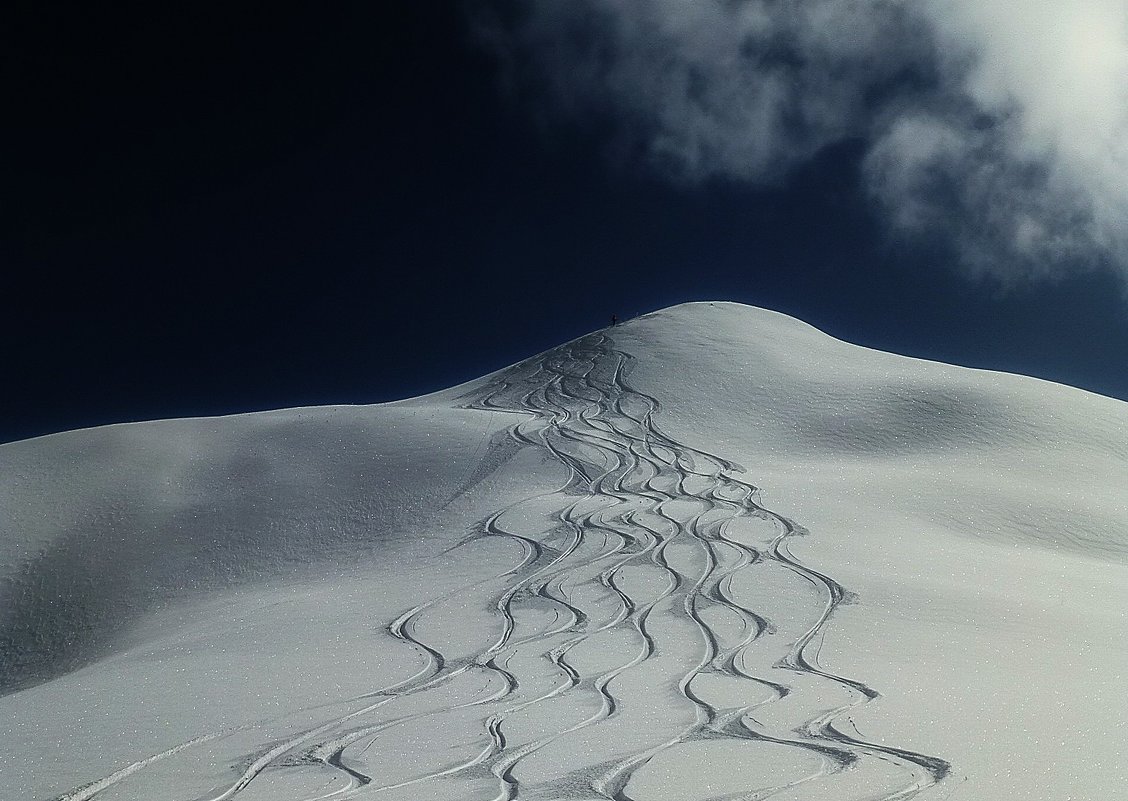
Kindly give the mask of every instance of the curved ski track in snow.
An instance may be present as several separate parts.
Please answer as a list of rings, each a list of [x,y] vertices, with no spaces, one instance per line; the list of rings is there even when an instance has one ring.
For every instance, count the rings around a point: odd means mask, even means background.
[[[234,800],[273,773],[320,772],[317,783],[276,784],[270,797],[293,801],[343,801],[356,798],[606,799],[636,801],[631,780],[647,766],[689,745],[725,742],[748,748],[740,760],[761,765],[756,782],[717,795],[697,786],[695,799],[799,799],[815,788],[833,798],[905,801],[942,782],[951,768],[943,759],[863,739],[848,719],[851,711],[879,696],[876,689],[823,668],[817,658],[822,636],[836,608],[852,598],[835,580],[802,563],[789,549],[789,540],[807,531],[759,504],[758,491],[732,462],[672,440],[654,425],[659,401],[628,387],[623,375],[632,357],[616,350],[608,336],[597,333],[506,370],[470,397],[470,407],[530,415],[509,432],[522,445],[545,448],[572,472],[566,487],[495,512],[454,550],[488,536],[510,539],[522,552],[516,566],[500,566],[493,576],[404,612],[385,629],[417,650],[425,663],[413,677],[355,700],[350,711],[250,755],[238,776],[200,801]],[[442,604],[491,593],[498,634],[472,656],[453,656],[427,632],[426,621],[442,617]],[[419,724],[439,740],[448,729],[477,732],[470,742],[425,744],[412,766],[381,760],[380,753]],[[59,801],[87,801],[158,761],[231,733],[205,734],[62,796]],[[789,610],[787,621],[774,620],[745,597],[764,575],[788,592],[772,608]],[[630,692],[638,683],[654,688],[654,705],[669,704],[669,730],[634,724],[646,712]],[[884,779],[836,794],[834,782],[868,768]],[[772,773],[782,748],[800,758]],[[619,752],[602,757],[593,745],[611,739]],[[677,625],[686,629],[677,637],[662,633]],[[608,738],[600,729],[626,723]],[[740,772],[728,759],[716,769]]]

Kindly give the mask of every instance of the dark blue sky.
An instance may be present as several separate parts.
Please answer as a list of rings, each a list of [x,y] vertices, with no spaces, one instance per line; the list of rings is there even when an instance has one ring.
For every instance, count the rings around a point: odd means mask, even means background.
[[[179,14],[150,9],[112,15],[89,5],[12,14],[0,33],[5,104],[0,313],[4,390],[0,394],[0,441],[112,422],[340,402],[372,402],[410,396],[469,379],[622,317],[687,300],[728,299],[778,309],[858,344],[953,363],[1026,373],[1128,399],[1128,308],[1118,281],[1095,273],[1007,290],[965,278],[940,250],[889,244],[858,183],[864,143],[849,140],[826,149],[771,190],[717,181],[691,187],[670,182],[608,148],[607,119],[555,117],[531,90],[508,91],[494,55],[474,41],[458,4],[405,2],[341,3],[298,11],[271,5]]]

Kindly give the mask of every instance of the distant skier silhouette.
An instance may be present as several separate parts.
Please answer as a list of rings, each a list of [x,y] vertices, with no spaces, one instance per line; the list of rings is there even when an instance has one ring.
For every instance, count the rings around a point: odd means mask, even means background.
[[[617,316],[613,314],[611,317],[611,326],[615,326],[618,324],[618,320]]]

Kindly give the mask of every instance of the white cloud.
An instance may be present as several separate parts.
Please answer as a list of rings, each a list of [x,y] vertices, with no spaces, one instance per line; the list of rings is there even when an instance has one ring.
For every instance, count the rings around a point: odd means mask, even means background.
[[[932,238],[953,245],[965,267],[1011,279],[1114,262],[1128,275],[1128,9],[1124,0],[926,0],[914,3],[880,0],[532,0],[508,33],[505,45],[548,80],[552,97],[572,114],[612,110],[622,135],[659,168],[678,180],[696,182],[719,178],[765,184],[781,181],[787,170],[829,144],[853,137],[869,143],[865,172],[869,192],[899,236]]]

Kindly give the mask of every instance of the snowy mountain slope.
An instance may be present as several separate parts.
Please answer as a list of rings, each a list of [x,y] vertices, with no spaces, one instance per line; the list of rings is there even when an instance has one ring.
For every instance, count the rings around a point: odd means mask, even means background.
[[[1128,501],[1128,405],[1037,380],[915,361],[846,345],[782,315],[732,304],[687,304],[592,335],[465,386],[407,402],[108,427],[0,446],[0,554],[5,571],[0,599],[0,783],[5,797],[38,799],[663,798],[891,799],[1114,798],[1125,785],[1128,715],[1120,685],[1128,667]]]

